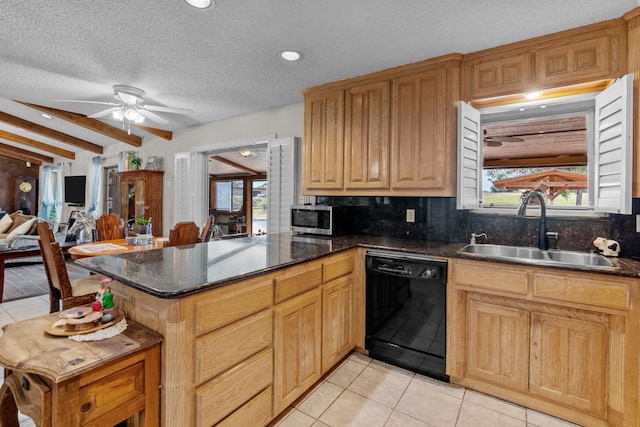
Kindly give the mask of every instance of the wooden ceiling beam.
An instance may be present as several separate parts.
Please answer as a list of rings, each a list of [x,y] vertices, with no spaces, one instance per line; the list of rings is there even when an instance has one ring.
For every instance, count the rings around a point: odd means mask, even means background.
[[[16,101],[26,106],[56,117],[101,134],[136,147],[141,147],[142,143],[142,138],[136,135],[130,134],[120,129],[95,119],[90,118],[85,115],[67,111],[38,105],[20,101]]]
[[[246,171],[247,172],[252,175],[258,175],[261,173],[257,171],[237,163],[233,161],[220,156],[212,156],[213,159],[231,166],[240,170]]]
[[[0,139],[4,139],[10,141],[25,145],[45,151],[46,151],[55,155],[67,158],[75,161],[75,153],[58,147],[53,146],[34,140],[18,135],[8,132],[0,130]]]
[[[586,155],[576,155],[572,156],[561,156],[530,158],[513,158],[493,159],[489,160],[485,159],[483,163],[483,167],[488,168],[515,168],[519,167],[564,166],[586,166],[588,160]]]
[[[98,154],[103,154],[103,147],[101,146],[63,133],[14,116],[8,114],[0,111],[0,121],[4,122],[10,125],[59,141],[66,144]]]
[[[25,161],[29,161],[39,165],[44,162],[49,163],[54,163],[54,158],[44,155],[43,155],[19,148],[0,143],[0,154],[9,157]]]
[[[138,125],[134,125],[137,127],[143,130],[169,141],[172,140],[172,133],[173,132],[160,129],[144,126]]]

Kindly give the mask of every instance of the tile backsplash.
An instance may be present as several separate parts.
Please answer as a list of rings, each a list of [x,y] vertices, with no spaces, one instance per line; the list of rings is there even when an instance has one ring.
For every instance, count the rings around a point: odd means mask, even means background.
[[[490,214],[477,214],[464,210],[456,210],[456,198],[432,197],[417,198],[405,197],[318,197],[316,203],[350,207],[351,229],[352,234],[360,234],[396,237],[410,239],[423,239],[442,242],[468,242],[472,232],[488,234],[488,239],[478,241],[483,243],[533,246],[537,245],[539,221],[537,217],[518,218],[514,215]],[[635,231],[635,215],[640,214],[640,199],[633,199],[633,215],[611,215],[604,217],[547,217],[547,231],[558,233],[558,240],[550,239],[550,247],[565,250],[588,251],[595,250],[591,241],[600,236],[616,240],[620,243],[622,249],[620,255],[626,257],[640,257],[640,234]],[[406,222],[406,209],[415,209],[415,222]]]

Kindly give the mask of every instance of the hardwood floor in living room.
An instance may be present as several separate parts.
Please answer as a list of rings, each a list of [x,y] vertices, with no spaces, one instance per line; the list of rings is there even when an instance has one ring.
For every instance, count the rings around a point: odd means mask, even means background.
[[[30,297],[49,294],[49,288],[46,274],[43,262],[8,262],[5,266],[5,282],[4,287],[3,302],[7,302]],[[76,265],[73,261],[67,259],[67,271],[71,280],[89,275],[89,271]]]

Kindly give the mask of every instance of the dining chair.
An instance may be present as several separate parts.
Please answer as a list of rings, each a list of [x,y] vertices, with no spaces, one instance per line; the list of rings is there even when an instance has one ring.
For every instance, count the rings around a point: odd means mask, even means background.
[[[200,234],[198,226],[192,221],[187,222],[179,222],[170,230],[168,243],[164,246],[177,246],[193,244],[200,242]]]
[[[98,238],[99,241],[108,240],[123,239],[126,237],[125,232],[125,226],[123,218],[114,214],[105,214],[96,219],[96,226]]]
[[[202,242],[206,242],[210,240],[214,230],[213,227],[213,215],[210,215],[207,219],[203,227],[202,232],[200,236],[200,241]]]
[[[59,243],[55,241],[55,237],[49,225],[46,221],[39,221],[37,226],[40,239],[39,242],[49,286],[50,296],[50,313],[85,304],[89,304],[95,301],[95,296],[100,287],[100,282],[106,277],[101,275],[92,275],[72,280],[70,280],[66,266],[64,255]]]

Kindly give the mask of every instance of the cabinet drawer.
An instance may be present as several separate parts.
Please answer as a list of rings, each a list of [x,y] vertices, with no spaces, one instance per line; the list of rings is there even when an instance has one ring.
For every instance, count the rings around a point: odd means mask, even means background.
[[[231,367],[272,344],[272,311],[264,311],[196,339],[195,356],[196,384],[200,384]]]
[[[322,284],[322,264],[313,262],[287,270],[287,276],[276,279],[275,288],[275,302],[279,303],[295,295],[301,294]]]
[[[216,427],[258,426],[266,425],[272,418],[272,388],[269,387],[263,391],[217,425]]]
[[[354,269],[354,254],[351,252],[345,255],[337,255],[330,258],[323,263],[323,284],[341,276],[351,273]]]
[[[457,260],[453,272],[456,284],[507,292],[518,294],[526,294],[528,290],[528,276],[526,270],[508,267],[503,264],[499,264],[487,262],[461,261]]]
[[[614,277],[602,275],[591,278],[571,276],[564,276],[539,273],[535,273],[533,283],[533,295],[537,297],[553,299],[562,301],[578,303],[609,308],[622,309],[629,309],[629,291],[628,287],[617,281]]]
[[[195,305],[195,326],[197,335],[214,329],[262,310],[272,305],[273,299],[273,282],[264,278],[259,279],[221,288],[206,295],[197,297]]]
[[[81,413],[81,425],[105,416],[111,412],[135,413],[143,409],[145,405],[145,389],[144,360],[133,365],[81,387],[79,391],[79,405]],[[123,411],[124,405],[130,409]]]
[[[273,350],[269,348],[256,355],[234,368],[222,374],[198,389],[196,394],[197,427],[208,427],[218,422],[247,402],[263,390],[272,384],[273,372]]]

